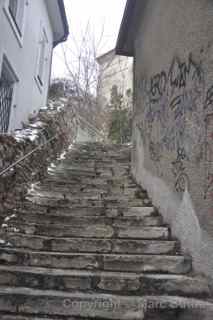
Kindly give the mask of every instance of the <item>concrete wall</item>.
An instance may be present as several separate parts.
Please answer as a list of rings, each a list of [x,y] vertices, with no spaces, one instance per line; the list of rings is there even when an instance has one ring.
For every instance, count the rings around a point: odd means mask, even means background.
[[[132,104],[131,96],[129,100],[127,96],[126,97],[126,92],[129,88],[132,92],[133,82],[133,62],[132,58],[117,56],[113,50],[98,58],[98,62],[100,67],[99,70],[99,78],[98,99],[99,103],[103,108],[110,104],[111,94],[111,90],[114,85],[116,85],[119,93],[125,97],[126,104]]]
[[[51,61],[53,37],[52,30],[45,2],[44,0],[20,0],[25,2],[25,11],[23,29],[23,36],[19,37],[15,29],[7,9],[8,7],[8,0],[0,0],[0,28],[1,32],[0,41],[0,72],[2,63],[3,55],[5,54],[15,73],[19,81],[18,82],[15,87],[13,101],[11,113],[9,131],[20,127],[22,121],[26,121],[29,114],[40,109],[40,108],[46,104],[47,95]],[[44,28],[46,32],[48,40],[45,57],[44,76],[44,83],[43,88],[39,86],[35,79],[37,69],[39,44],[41,33],[41,28]]]
[[[195,269],[213,277],[213,133],[213,2],[209,0],[148,0],[143,8],[137,8],[140,14],[134,41],[135,60],[134,71],[135,90],[134,99],[134,113],[133,152],[132,169],[137,181],[145,187],[167,222],[172,226],[173,233],[180,239],[185,250],[193,256]]]

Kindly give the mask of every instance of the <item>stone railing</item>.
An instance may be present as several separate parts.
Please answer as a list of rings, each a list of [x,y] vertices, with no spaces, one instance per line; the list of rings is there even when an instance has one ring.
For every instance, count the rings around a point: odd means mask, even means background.
[[[26,194],[29,187],[33,182],[40,180],[46,175],[47,169],[51,161],[55,159],[75,141],[77,135],[78,121],[76,113],[70,105],[65,100],[60,100],[56,102],[50,102],[46,109],[41,109],[35,117],[31,117],[28,124],[22,130],[18,130],[14,133],[10,135],[0,134],[0,216],[5,217],[10,210],[21,205],[23,199]]]

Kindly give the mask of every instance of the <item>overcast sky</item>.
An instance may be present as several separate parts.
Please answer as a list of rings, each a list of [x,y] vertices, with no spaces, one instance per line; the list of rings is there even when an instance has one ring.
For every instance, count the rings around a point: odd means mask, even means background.
[[[100,54],[104,53],[113,48],[114,48],[118,34],[119,29],[125,6],[127,0],[64,0],[66,8],[67,15],[70,22],[70,29],[75,36],[80,39],[80,34],[85,28],[89,20],[91,25],[94,29],[95,35],[98,39],[102,31],[104,24],[104,38],[102,42],[102,46]],[[62,56],[60,44],[55,50],[53,61],[53,68],[52,77],[59,77],[64,76],[66,72],[62,60]]]

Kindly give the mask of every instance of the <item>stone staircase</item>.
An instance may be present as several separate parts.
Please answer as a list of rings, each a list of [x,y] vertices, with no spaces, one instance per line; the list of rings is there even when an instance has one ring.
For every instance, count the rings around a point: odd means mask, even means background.
[[[193,273],[191,258],[182,254],[178,241],[172,237],[169,226],[165,224],[161,216],[153,206],[146,192],[136,185],[130,174],[130,148],[126,146],[113,146],[90,143],[75,146],[51,166],[44,182],[33,185],[27,198],[12,212],[5,218],[1,228],[0,267],[0,320],[37,320],[124,319],[129,320],[144,319],[148,320],[189,319],[212,319],[213,313],[210,288],[206,279]]]

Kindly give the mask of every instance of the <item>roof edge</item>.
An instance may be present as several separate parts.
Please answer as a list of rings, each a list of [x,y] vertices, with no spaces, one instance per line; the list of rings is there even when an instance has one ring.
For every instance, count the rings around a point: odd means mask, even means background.
[[[59,39],[60,40],[54,41],[53,45],[55,48],[58,44],[63,42],[66,41],[69,35],[69,26],[66,13],[64,2],[63,0],[57,0],[61,16],[64,28],[64,32],[63,36]]]
[[[127,0],[127,1],[124,13],[121,24],[117,41],[115,49],[116,54],[121,55],[128,56],[132,57],[134,55],[133,52],[133,46],[129,46],[128,48],[125,48],[125,44],[126,42],[129,29],[129,25],[131,24],[135,7],[136,5],[136,0]]]
[[[105,56],[109,55],[109,54],[114,52],[115,54],[115,48],[111,49],[104,53],[96,57],[96,60],[99,64],[100,60],[102,60]]]

